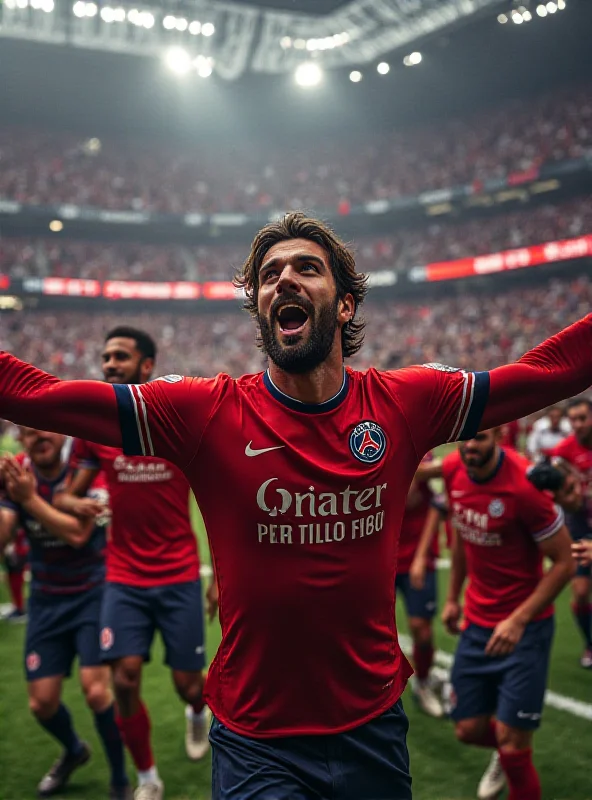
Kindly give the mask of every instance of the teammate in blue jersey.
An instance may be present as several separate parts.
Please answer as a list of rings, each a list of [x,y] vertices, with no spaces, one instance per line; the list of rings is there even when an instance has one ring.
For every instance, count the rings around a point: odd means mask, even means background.
[[[39,723],[63,746],[63,753],[38,784],[39,797],[49,797],[61,791],[74,771],[88,761],[91,755],[90,747],[76,735],[69,711],[61,701],[62,681],[70,674],[74,658],[79,657],[80,680],[87,704],[91,710],[111,769],[110,798],[114,800],[129,800],[132,792],[125,772],[123,744],[116,724],[108,668],[101,664],[99,640],[99,615],[105,572],[106,519],[92,517],[85,521],[59,511],[52,506],[53,494],[63,487],[68,475],[68,463],[64,456],[68,444],[64,436],[31,428],[21,428],[21,439],[25,452],[17,457],[7,456],[2,463],[5,493],[0,503],[0,546],[4,546],[18,527],[24,529],[30,544],[31,592],[25,650],[25,670],[28,683],[29,707]],[[104,507],[97,496],[95,503],[97,513]],[[91,497],[86,499],[92,509],[93,499],[91,489]],[[94,493],[105,491],[95,486]]]

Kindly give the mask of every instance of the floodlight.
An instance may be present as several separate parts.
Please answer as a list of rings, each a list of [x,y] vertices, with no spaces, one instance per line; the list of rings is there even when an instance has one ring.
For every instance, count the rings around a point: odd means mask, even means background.
[[[382,62],[377,65],[377,70],[379,74],[384,75],[388,74],[390,70],[390,65],[386,62]]]
[[[212,36],[215,32],[215,27],[213,23],[209,22],[203,24],[201,33],[206,37]]]
[[[319,66],[313,62],[302,62],[297,68],[295,72],[295,79],[298,85],[305,87],[312,87],[318,85],[322,79],[322,72]]]
[[[166,52],[165,61],[170,70],[180,76],[185,75],[191,70],[191,59],[187,51],[179,47],[172,47]]]
[[[351,82],[357,83],[361,81],[363,76],[361,72],[357,70],[350,72],[349,78]]]

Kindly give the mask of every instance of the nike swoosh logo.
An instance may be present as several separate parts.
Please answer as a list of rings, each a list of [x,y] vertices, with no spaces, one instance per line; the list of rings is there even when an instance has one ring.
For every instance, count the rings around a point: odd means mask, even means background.
[[[284,445],[279,446],[275,446],[261,449],[254,449],[251,447],[252,441],[248,443],[245,449],[245,455],[249,457],[253,457],[272,451],[279,449],[283,449]]]

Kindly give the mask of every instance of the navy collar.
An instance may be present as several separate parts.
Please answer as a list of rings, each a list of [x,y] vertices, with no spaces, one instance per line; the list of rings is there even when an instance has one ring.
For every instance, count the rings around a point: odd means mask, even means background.
[[[289,396],[280,390],[273,382],[267,369],[263,374],[263,381],[266,388],[273,398],[289,409],[302,413],[311,414],[317,414],[329,412],[337,408],[345,399],[348,393],[350,382],[350,378],[344,367],[342,385],[336,395],[326,401],[319,403],[305,403]]]
[[[470,476],[467,471],[468,476],[470,480],[474,483],[479,484],[483,484],[487,483],[495,478],[499,472],[503,464],[505,457],[505,451],[500,447],[500,455],[496,466],[492,473],[486,477],[482,479],[478,479]]]

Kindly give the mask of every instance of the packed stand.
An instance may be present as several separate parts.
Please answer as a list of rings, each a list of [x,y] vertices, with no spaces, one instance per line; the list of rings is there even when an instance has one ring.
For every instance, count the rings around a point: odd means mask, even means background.
[[[462,298],[444,298],[424,304],[410,302],[380,303],[369,301],[366,309],[367,333],[364,348],[350,363],[357,368],[394,368],[411,364],[437,361],[471,369],[488,369],[517,359],[526,351],[567,325],[588,313],[592,304],[592,281],[588,276],[573,280],[551,281],[532,288],[509,289],[493,295],[463,293]],[[100,351],[105,333],[122,322],[148,330],[160,345],[156,372],[209,376],[222,371],[234,376],[261,370],[265,360],[256,348],[254,325],[247,315],[236,312],[190,315],[155,312],[139,314],[92,314],[80,312],[28,312],[0,314],[0,347],[61,377],[76,378],[100,378]]]
[[[248,253],[248,246],[207,246],[145,245],[125,243],[82,242],[55,238],[33,240],[0,238],[0,273],[16,278],[47,276],[74,277],[102,280],[186,281],[229,280]],[[592,233],[592,197],[585,197],[556,206],[544,206],[495,217],[467,221],[457,224],[432,224],[425,228],[400,231],[389,237],[362,238],[354,242],[358,266],[363,271],[388,268],[401,270],[433,262],[478,255]]]
[[[197,148],[149,141],[81,139],[72,135],[35,132],[5,127],[0,132],[0,198],[38,205],[72,203],[84,206],[174,214],[227,212],[266,213],[274,209],[301,208],[348,211],[349,206],[379,199],[415,195],[423,191],[470,183],[536,169],[541,163],[583,156],[592,146],[592,86],[585,86],[542,95],[531,102],[513,101],[473,117],[436,122],[422,129],[350,137],[346,142],[335,142],[329,135],[321,142],[312,140],[293,144],[283,140],[280,146],[251,141],[201,143]]]

